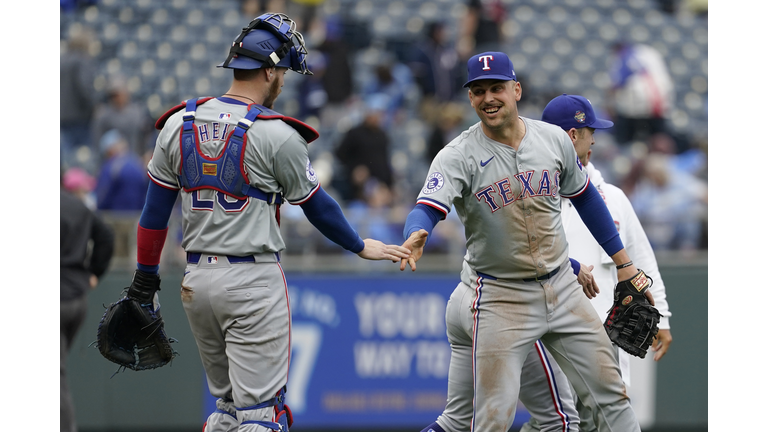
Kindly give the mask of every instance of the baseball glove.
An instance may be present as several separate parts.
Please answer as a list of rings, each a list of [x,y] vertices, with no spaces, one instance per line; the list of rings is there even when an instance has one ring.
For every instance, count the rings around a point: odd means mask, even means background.
[[[641,269],[636,275],[629,279],[618,283],[614,291],[614,302],[604,325],[610,339],[617,345],[628,353],[637,357],[644,358],[648,349],[659,330],[658,325],[661,315],[650,303],[644,293],[649,289],[653,282]]]
[[[160,279],[158,275],[136,270],[131,285],[123,291],[123,297],[108,306],[99,323],[96,344],[102,356],[122,367],[138,371],[157,368],[166,365],[177,355],[170,344],[178,341],[167,336],[164,329],[164,323],[160,313],[159,306],[155,304],[155,294],[160,288]]]

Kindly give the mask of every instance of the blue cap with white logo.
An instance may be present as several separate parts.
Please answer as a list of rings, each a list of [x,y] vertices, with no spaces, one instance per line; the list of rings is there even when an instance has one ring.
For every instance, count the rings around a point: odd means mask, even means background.
[[[577,128],[590,127],[596,129],[605,129],[610,128],[615,124],[611,121],[597,118],[591,103],[588,99],[582,96],[562,94],[550,101],[544,109],[542,115],[542,121],[559,126],[566,131],[572,128]]]
[[[467,87],[476,80],[491,79],[507,81],[512,80],[516,80],[516,75],[514,71],[512,63],[508,56],[502,52],[485,52],[474,56],[469,59],[467,64],[468,80],[463,87]]]

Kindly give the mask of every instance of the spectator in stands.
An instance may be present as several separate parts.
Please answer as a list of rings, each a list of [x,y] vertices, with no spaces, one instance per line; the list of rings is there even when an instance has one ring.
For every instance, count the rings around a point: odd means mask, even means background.
[[[408,64],[419,87],[425,104],[443,103],[454,100],[463,84],[459,82],[462,75],[462,65],[459,61],[458,51],[448,42],[445,23],[437,21],[427,25],[427,32],[425,40],[417,44],[410,50]]]
[[[462,124],[464,117],[464,111],[463,106],[456,102],[449,102],[442,105],[438,108],[437,120],[434,125],[427,144],[427,151],[425,157],[426,162],[431,162],[440,150],[448,143],[462,132],[464,128]]]
[[[386,95],[388,103],[384,108],[384,113],[381,123],[381,128],[388,129],[401,121],[402,116],[409,107],[408,97],[413,94],[414,80],[410,69],[404,64],[396,60],[393,55],[388,55],[376,66],[371,80],[365,83],[361,92],[364,99],[370,97],[375,98],[379,95]]]
[[[642,176],[629,198],[641,223],[645,229],[654,250],[690,250],[698,248],[701,244],[702,229],[707,213],[707,184],[702,180],[681,170],[676,169],[671,160],[674,156],[658,152],[652,152],[643,161]]]
[[[392,168],[390,162],[389,151],[390,139],[387,131],[382,128],[382,123],[386,108],[389,104],[388,97],[382,94],[368,96],[365,102],[365,113],[362,122],[348,131],[343,137],[340,145],[336,148],[335,155],[342,166],[341,174],[337,176],[334,188],[341,194],[344,201],[349,202],[356,200],[363,202],[367,201],[367,195],[376,183],[391,191],[392,185]]]
[[[100,139],[100,148],[103,160],[96,187],[97,205],[99,210],[118,211],[139,211],[143,209],[148,183],[147,169],[142,159],[130,151],[127,141],[120,131],[113,129],[106,132]]]
[[[121,76],[111,77],[108,87],[106,104],[102,104],[97,108],[92,127],[92,136],[93,142],[97,143],[106,132],[112,129],[118,129],[127,142],[129,151],[143,158],[152,151],[154,143],[154,124],[147,109],[142,105],[132,100],[125,78]]]
[[[88,156],[91,144],[90,131],[94,110],[98,96],[93,84],[97,66],[89,51],[89,44],[93,37],[90,29],[84,27],[70,35],[60,58],[60,164],[65,170],[76,165],[93,171],[96,164],[87,159],[77,159],[77,152],[81,147],[85,147],[85,152],[81,152],[81,156]]]
[[[467,0],[467,13],[461,25],[459,40],[457,44],[457,50],[460,56],[460,63],[464,64],[475,52],[494,51],[505,51],[501,48],[502,38],[501,28],[506,18],[506,10],[501,0]]]
[[[307,58],[307,64],[313,74],[305,77],[300,82],[298,86],[298,93],[299,111],[298,118],[304,122],[310,117],[315,117],[319,120],[322,114],[322,111],[328,101],[328,95],[325,89],[324,80],[327,63],[325,56],[321,53],[314,54]]]
[[[87,293],[97,286],[99,278],[107,271],[113,252],[113,234],[110,228],[84,204],[81,199],[61,188],[60,193],[60,431],[65,432],[77,432],[74,406],[67,380],[66,371],[67,359],[74,340],[86,316],[87,310]]]
[[[614,46],[612,67],[610,72],[612,84],[608,94],[608,111],[614,122],[613,134],[618,145],[625,145],[636,140],[645,140],[656,133],[669,133],[666,122],[674,106],[675,99],[674,84],[662,55],[654,48],[648,45],[619,42]]]
[[[327,103],[323,110],[323,117],[320,122],[324,125],[334,125],[346,114],[347,104],[353,94],[353,76],[350,64],[351,51],[343,36],[343,24],[340,17],[333,15],[325,17],[325,34],[312,55],[325,55],[326,67],[323,77],[323,84],[328,98]]]
[[[91,210],[97,210],[96,198],[94,192],[96,185],[96,179],[83,169],[78,167],[73,167],[66,169],[62,177],[62,185],[63,189],[79,198]]]
[[[106,221],[111,225],[115,233],[115,256],[125,258],[135,255],[136,228],[140,214],[143,208],[148,187],[147,167],[143,160],[129,150],[127,141],[118,130],[112,129],[104,134],[100,141],[100,147],[104,161],[96,185],[97,208],[102,211]]]

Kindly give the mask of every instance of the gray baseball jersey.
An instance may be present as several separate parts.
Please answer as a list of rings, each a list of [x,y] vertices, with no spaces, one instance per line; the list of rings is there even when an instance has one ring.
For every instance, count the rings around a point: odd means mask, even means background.
[[[172,190],[181,190],[182,246],[188,253],[188,261],[182,282],[181,299],[205,369],[209,391],[217,399],[217,410],[207,419],[206,430],[236,430],[240,424],[251,424],[247,430],[258,430],[277,421],[274,404],[269,403],[287,383],[290,358],[291,322],[287,288],[278,253],[285,248],[278,221],[278,206],[248,195],[239,200],[218,190],[206,188],[188,192],[181,188],[182,157],[180,132],[185,114],[183,110],[169,117],[159,135],[149,169],[149,175],[155,183]],[[243,171],[249,184],[266,193],[280,193],[290,204],[302,204],[320,187],[308,158],[307,141],[293,128],[281,120],[256,119],[247,131],[243,159]],[[231,133],[248,111],[246,105],[230,99],[211,99],[197,106],[194,122],[197,144],[201,153],[211,161],[219,158]]]
[[[524,118],[526,132],[518,150],[490,139],[483,133],[479,121],[444,147],[432,162],[426,183],[418,198],[418,203],[429,205],[447,213],[454,207],[465,228],[466,246],[465,263],[475,271],[503,279],[519,279],[544,275],[558,268],[568,258],[568,250],[560,217],[561,197],[575,196],[584,191],[587,185],[587,176],[579,162],[571,141],[561,129],[540,121]],[[462,282],[470,283],[469,272],[462,271]]]
[[[447,432],[507,430],[512,426],[521,385],[520,379],[524,361],[539,338],[560,366],[581,399],[599,411],[600,430],[640,431],[629,403],[611,343],[596,312],[579,286],[568,259],[568,247],[560,216],[561,197],[577,196],[588,188],[588,178],[576,155],[572,142],[560,128],[542,122],[521,117],[525,125],[525,134],[517,150],[487,138],[478,122],[446,146],[435,158],[417,202],[448,212],[453,206],[465,228],[467,247],[460,283],[453,292],[446,310],[447,335],[452,348],[446,409],[436,422]]]
[[[276,216],[276,207],[258,199],[248,198],[239,201],[211,188],[182,194],[183,239],[182,246],[187,252],[201,252],[236,255],[284,251],[285,244],[280,232]],[[301,204],[320,186],[309,161],[307,143],[295,129],[280,120],[256,120],[248,131],[245,149],[245,169],[250,184],[267,193],[280,192],[290,204]],[[195,120],[201,153],[215,159],[222,150],[227,137],[247,111],[247,105],[230,103],[217,99],[212,99],[198,106]],[[181,158],[179,134],[184,113],[183,109],[169,118],[159,135],[152,159],[149,164],[149,174],[154,182],[171,189],[180,189],[179,177]]]

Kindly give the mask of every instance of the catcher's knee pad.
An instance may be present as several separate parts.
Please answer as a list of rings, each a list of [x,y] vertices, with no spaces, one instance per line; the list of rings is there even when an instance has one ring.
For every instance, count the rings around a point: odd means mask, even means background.
[[[274,398],[256,405],[242,408],[236,408],[241,425],[241,432],[246,430],[256,432],[265,430],[263,429],[279,432],[288,432],[293,422],[292,414],[289,407],[285,403],[285,387],[283,387]],[[247,425],[252,425],[252,429],[247,428]]]
[[[237,417],[237,413],[232,400],[219,398],[216,403],[217,409],[211,414],[209,416],[203,428],[203,432],[236,432],[239,427],[239,421]]]

